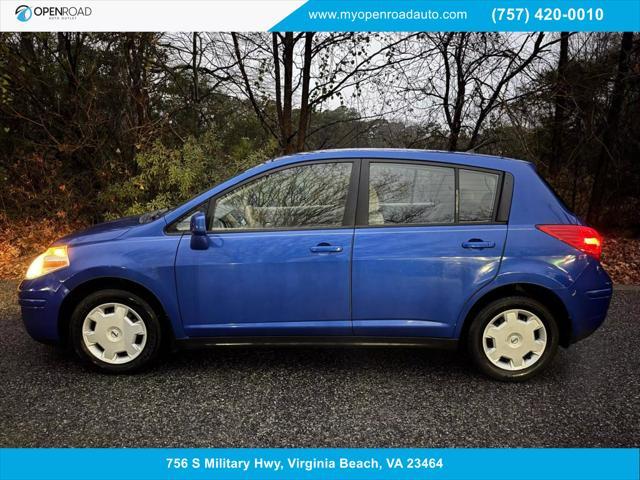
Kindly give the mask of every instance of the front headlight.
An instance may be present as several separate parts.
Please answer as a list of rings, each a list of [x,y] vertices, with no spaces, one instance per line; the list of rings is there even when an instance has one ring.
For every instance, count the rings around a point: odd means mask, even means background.
[[[62,268],[69,266],[69,258],[66,246],[57,246],[55,247],[51,247],[45,252],[37,257],[30,265],[25,276],[26,279],[33,279]]]

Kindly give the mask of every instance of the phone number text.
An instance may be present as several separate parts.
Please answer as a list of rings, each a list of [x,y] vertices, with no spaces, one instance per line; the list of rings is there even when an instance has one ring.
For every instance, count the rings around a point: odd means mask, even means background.
[[[568,8],[548,7],[544,8],[540,7],[534,11],[533,16],[535,20],[546,22],[571,21],[571,22],[600,21],[604,20],[604,8]],[[497,7],[492,10],[492,20],[494,24],[505,22],[518,22],[529,23],[531,16],[530,10],[525,7]]]

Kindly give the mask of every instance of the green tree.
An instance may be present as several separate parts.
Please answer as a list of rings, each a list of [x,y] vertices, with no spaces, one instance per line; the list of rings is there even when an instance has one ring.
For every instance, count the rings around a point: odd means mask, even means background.
[[[139,153],[135,158],[138,174],[109,188],[101,197],[102,201],[109,205],[110,217],[116,217],[122,214],[131,215],[161,208],[171,208],[185,201],[200,192],[238,173],[267,159],[269,155],[269,147],[257,150],[248,139],[240,139],[231,152],[224,152],[222,144],[213,131],[208,131],[199,137],[189,136],[181,146],[171,147],[164,144],[161,140],[157,140],[147,149]]]

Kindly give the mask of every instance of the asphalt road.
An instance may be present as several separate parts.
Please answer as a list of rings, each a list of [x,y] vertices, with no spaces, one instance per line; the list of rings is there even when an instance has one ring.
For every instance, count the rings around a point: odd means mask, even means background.
[[[182,352],[170,356],[160,366],[144,374],[125,376],[100,375],[81,366],[72,355],[32,341],[23,330],[15,297],[15,282],[0,282],[0,447],[451,447],[536,447],[636,446],[640,445],[640,291],[616,291],[607,322],[596,334],[567,350],[561,349],[549,371],[526,384],[503,384],[487,379],[475,372],[469,362],[454,353],[411,349],[288,348],[282,349],[240,348]]]

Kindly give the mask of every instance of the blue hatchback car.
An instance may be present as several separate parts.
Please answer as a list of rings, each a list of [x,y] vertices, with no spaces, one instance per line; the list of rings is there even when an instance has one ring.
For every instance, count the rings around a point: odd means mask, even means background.
[[[18,292],[25,327],[34,340],[71,345],[80,357],[107,372],[132,372],[151,363],[165,347],[264,344],[333,344],[465,347],[482,372],[501,380],[523,380],[539,372],[551,361],[559,344],[566,347],[592,333],[604,321],[612,294],[611,280],[600,264],[602,237],[568,210],[528,162],[483,155],[415,150],[355,149],[296,154],[267,162],[215,187],[176,208],[101,224],[58,240],[33,262]]]

